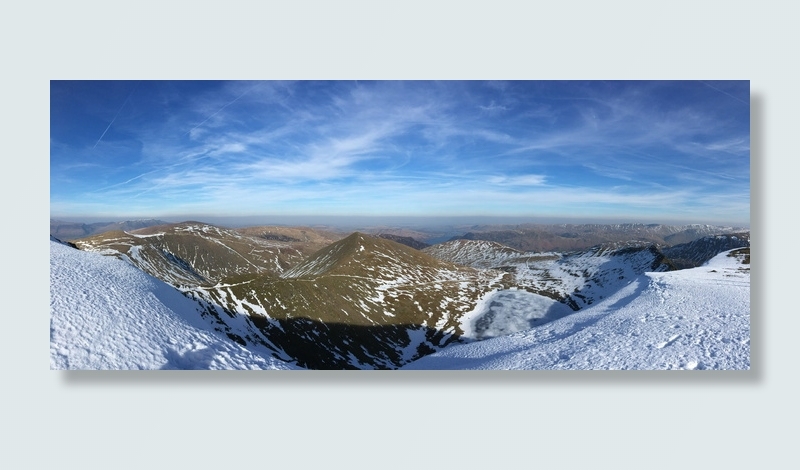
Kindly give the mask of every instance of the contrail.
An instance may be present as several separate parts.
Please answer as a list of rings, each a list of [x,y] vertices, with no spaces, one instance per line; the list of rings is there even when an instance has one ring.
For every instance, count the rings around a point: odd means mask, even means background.
[[[236,102],[246,94],[254,89],[258,86],[262,84],[262,82],[260,82],[245,91],[236,98],[222,107],[217,111],[208,117],[203,121],[188,131],[183,135],[184,137],[199,127],[229,106]]]
[[[110,189],[116,187],[124,185],[142,177],[160,170],[157,169],[156,170],[152,170],[138,175],[123,182],[118,183],[98,189],[91,193],[96,193]]]
[[[749,103],[720,89],[709,84],[701,81],[701,83],[713,89],[730,97],[734,99],[747,105],[749,105]]]
[[[123,103],[114,117],[100,137],[93,147],[93,150],[97,146],[117,118],[120,113],[129,100],[133,93],[139,85],[140,81],[139,81]]]

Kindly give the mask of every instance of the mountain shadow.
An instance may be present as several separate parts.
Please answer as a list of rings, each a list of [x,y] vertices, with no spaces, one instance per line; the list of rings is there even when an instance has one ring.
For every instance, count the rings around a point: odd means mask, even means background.
[[[733,234],[728,234],[705,237],[689,242],[665,248],[662,250],[666,256],[668,256],[678,269],[685,269],[697,267],[702,265],[721,252],[737,248],[750,247],[750,241],[749,233],[735,233]]]
[[[203,307],[201,315],[213,329],[225,335],[232,341],[246,347],[253,346],[270,350],[275,358],[309,369],[333,370],[348,369],[396,369],[407,363],[434,352],[461,338],[458,332],[441,330],[424,325],[410,323],[374,324],[358,324],[339,321],[324,321],[299,316],[279,318],[270,317],[257,313],[243,313],[229,306],[223,306],[195,296],[188,292],[187,296],[199,302]],[[183,364],[176,356],[171,366]]]
[[[326,323],[306,318],[289,318],[271,322],[266,319],[255,316],[250,318],[269,339],[271,343],[296,361],[297,365],[310,369],[325,370],[360,369],[378,369],[385,370],[396,369],[407,363],[434,352],[459,339],[458,335],[444,332],[422,325],[399,324],[389,325],[359,325],[339,323]]]

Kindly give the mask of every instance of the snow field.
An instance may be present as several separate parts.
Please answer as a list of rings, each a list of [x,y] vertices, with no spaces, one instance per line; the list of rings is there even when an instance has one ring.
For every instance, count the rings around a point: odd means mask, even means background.
[[[50,369],[291,369],[292,365],[273,358],[267,353],[246,349],[210,330],[197,311],[198,305],[173,288],[121,260],[79,250],[51,241],[50,287],[51,309],[50,344]]]
[[[462,345],[454,345],[402,367],[406,369],[750,369],[750,276],[749,271],[725,253],[718,255],[705,266],[688,270],[643,274],[598,304],[538,327],[510,335]],[[484,306],[491,297],[484,299]]]

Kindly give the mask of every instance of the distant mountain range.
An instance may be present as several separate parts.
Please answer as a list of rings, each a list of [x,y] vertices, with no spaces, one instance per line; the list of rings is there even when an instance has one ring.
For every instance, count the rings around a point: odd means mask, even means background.
[[[698,264],[727,249],[749,245],[749,232],[704,236],[726,228],[707,226],[564,226],[560,235],[538,229],[480,232],[481,237],[508,239],[520,247],[541,240],[602,240],[599,244],[583,249],[542,252],[527,250],[490,240],[462,238],[430,246],[404,235],[385,233],[374,236],[359,232],[347,234],[301,227],[256,227],[228,229],[194,221],[175,224],[159,223],[142,228],[115,230],[71,240],[71,244],[82,250],[117,257],[180,290],[184,296],[195,301],[204,323],[240,346],[270,350],[275,358],[309,369],[395,369],[464,339],[481,339],[542,325],[605,300],[647,272],[663,272]],[[506,302],[519,303],[525,314],[509,322]],[[665,247],[666,237],[676,240],[691,238],[691,242]]]
[[[77,222],[69,222],[50,219],[50,235],[55,237],[63,241],[68,241],[110,231],[129,231],[156,225],[162,225],[170,223],[162,220],[152,219],[135,220],[120,222],[100,222],[88,224]]]
[[[706,236],[748,231],[742,228],[695,224],[689,225],[635,224],[559,224],[555,225],[522,225],[500,230],[494,226],[475,226],[470,232],[451,238],[451,240],[461,239],[494,241],[522,251],[570,251],[581,250],[605,243],[626,242],[634,241],[662,246],[670,246],[689,242]]]

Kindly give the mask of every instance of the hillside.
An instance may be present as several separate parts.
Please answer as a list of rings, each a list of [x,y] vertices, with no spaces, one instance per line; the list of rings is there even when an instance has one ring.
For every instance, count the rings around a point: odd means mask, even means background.
[[[522,257],[523,252],[492,241],[458,239],[425,248],[423,251],[438,259],[445,260],[458,264],[479,268],[498,268],[504,265],[506,260]]]
[[[668,257],[678,269],[697,267],[702,265],[706,262],[715,257],[718,253],[736,248],[750,247],[750,235],[748,231],[743,233],[728,234],[703,237],[687,243],[680,244],[662,249],[663,253]]]
[[[114,255],[127,260],[144,271],[175,286],[188,286],[211,285],[222,282],[231,277],[243,275],[266,275],[277,276],[287,269],[303,261],[309,253],[341,237],[334,234],[316,232],[310,229],[279,229],[275,227],[256,227],[245,229],[226,229],[198,222],[185,222],[177,224],[159,225],[129,232],[116,231],[74,240],[75,245],[84,250]]]
[[[186,294],[206,302],[208,314],[216,318],[221,328],[243,315],[258,327],[264,342],[283,355],[296,359],[301,366],[312,368],[394,368],[445,346],[463,335],[459,319],[472,310],[478,298],[499,285],[503,272],[484,272],[443,262],[402,244],[356,232],[316,253],[303,263],[283,273],[279,279],[267,276],[244,279],[237,283],[187,290]],[[260,341],[252,333],[245,341]]]
[[[600,303],[544,325],[502,337],[452,346],[407,365],[402,369],[731,369],[750,369],[750,285],[749,248],[722,253],[702,267],[677,271],[644,273]]]
[[[482,300],[486,307],[484,313],[465,320],[464,333],[474,338],[483,338],[506,334],[546,323],[584,308],[612,295],[643,273],[653,271],[666,271],[674,268],[661,252],[654,246],[622,246],[597,246],[585,251],[569,253],[524,253],[496,243],[477,240],[456,240],[427,248],[426,252],[445,260],[482,268],[494,268],[508,273],[504,280],[506,288],[497,292]],[[510,314],[507,305],[517,305]]]
[[[381,233],[377,235],[382,238],[389,239],[413,248],[420,250],[430,246],[430,245],[421,241],[415,239],[415,238],[407,236],[402,236],[389,233]]]
[[[501,285],[502,272],[484,272],[443,262],[417,250],[390,240],[356,233],[326,246],[310,256],[305,253],[337,236],[303,229],[252,228],[243,230],[230,230],[196,222],[187,222],[129,232],[113,232],[75,241],[80,248],[122,258],[146,272],[171,284],[199,303],[202,317],[219,332],[241,345],[267,347],[284,360],[296,360],[307,368],[395,368],[458,339],[463,333],[459,319],[471,310],[480,296]]]
[[[212,330],[199,314],[199,305],[163,282],[120,260],[78,250],[51,239],[50,246],[50,369],[289,369],[297,367],[276,359],[264,348],[244,348]]]

